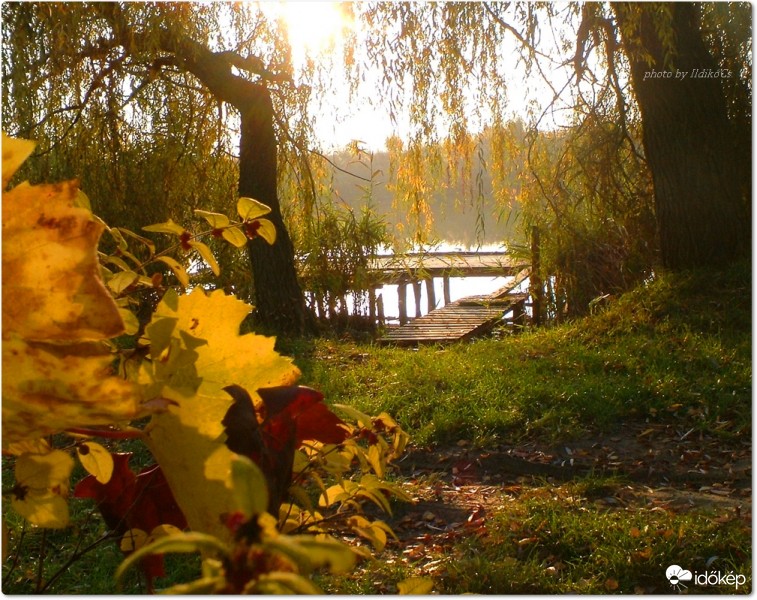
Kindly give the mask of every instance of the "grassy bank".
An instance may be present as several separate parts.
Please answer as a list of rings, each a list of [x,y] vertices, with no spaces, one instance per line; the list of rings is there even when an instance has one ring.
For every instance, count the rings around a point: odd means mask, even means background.
[[[656,440],[647,442],[649,455],[669,453],[673,465],[691,452],[709,457],[708,448],[721,449],[725,458],[706,465],[707,474],[721,481],[712,485],[665,481],[640,485],[623,478],[589,477],[567,482],[505,475],[461,484],[452,465],[440,460],[437,473],[414,473],[409,483],[418,499],[438,501],[411,516],[415,523],[395,547],[351,577],[323,579],[322,586],[333,593],[371,594],[397,591],[393,583],[412,576],[432,578],[437,593],[555,594],[668,593],[674,591],[664,574],[674,563],[695,573],[734,573],[744,577],[747,585],[688,586],[688,593],[749,593],[751,589],[751,493],[749,477],[734,484],[731,468],[740,455],[751,465],[751,276],[749,268],[737,268],[723,275],[704,273],[663,277],[609,304],[601,313],[577,322],[502,339],[412,350],[323,341],[295,350],[306,382],[323,390],[332,401],[356,405],[367,412],[389,411],[408,429],[417,444],[440,448],[466,443],[465,448],[539,443],[557,446],[600,435],[622,442],[665,428],[672,434],[664,451]],[[460,513],[445,520],[434,516],[458,502]],[[403,531],[409,517],[395,517],[391,523]]]
[[[322,390],[330,401],[351,404],[371,414],[386,411],[396,417],[419,444],[443,444],[465,439],[483,446],[499,440],[515,441],[535,436],[557,442],[577,438],[592,430],[612,430],[621,420],[685,418],[697,429],[716,430],[723,436],[751,435],[751,282],[748,268],[737,268],[725,274],[697,274],[665,277],[614,301],[599,314],[580,321],[498,340],[486,339],[468,343],[405,349],[322,340],[287,347],[304,373],[302,382]]]

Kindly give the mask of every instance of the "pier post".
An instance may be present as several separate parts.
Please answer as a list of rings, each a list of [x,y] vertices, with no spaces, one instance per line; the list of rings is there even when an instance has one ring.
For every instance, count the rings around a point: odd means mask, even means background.
[[[375,288],[369,286],[368,291],[368,301],[369,319],[372,327],[374,327],[376,323],[376,299]]]
[[[532,261],[529,285],[532,299],[532,322],[534,326],[540,326],[542,321],[542,310],[544,290],[540,270],[540,233],[537,226],[533,226],[532,231],[531,247]]]
[[[450,296],[450,280],[449,275],[443,275],[443,292],[444,304],[447,305],[451,303]]]
[[[427,304],[428,312],[433,311],[436,307],[436,302],[434,286],[434,281],[433,277],[432,277],[425,280],[427,295]]]
[[[404,281],[398,284],[398,301],[399,319],[400,325],[404,325],[408,322],[406,304],[406,294],[407,282]]]
[[[378,316],[378,323],[381,327],[385,325],[385,316],[384,309],[383,298],[381,294],[379,294],[376,300],[376,305]]]
[[[415,317],[419,319],[422,315],[421,308],[421,281],[413,281],[412,284],[415,301]]]

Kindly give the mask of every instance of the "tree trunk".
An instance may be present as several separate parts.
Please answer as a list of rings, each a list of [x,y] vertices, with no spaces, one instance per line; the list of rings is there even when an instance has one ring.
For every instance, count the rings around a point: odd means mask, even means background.
[[[691,3],[674,3],[662,5],[671,15],[668,33],[673,35],[674,53],[666,58],[670,47],[660,40],[666,32],[658,5],[624,4],[612,5],[621,28],[623,46],[631,64],[631,79],[642,117],[644,148],[654,183],[657,220],[663,264],[667,268],[678,270],[702,266],[722,266],[749,255],[751,230],[748,215],[749,198],[743,196],[731,130],[720,77],[738,75],[721,73],[705,45],[700,27],[698,5]]]
[[[250,58],[230,57],[225,53],[213,53],[206,47],[185,36],[164,30],[160,39],[163,50],[174,53],[179,64],[198,78],[215,97],[228,103],[239,111],[241,122],[239,195],[253,198],[271,207],[271,213],[265,216],[276,226],[276,242],[271,246],[261,239],[251,240],[248,245],[255,295],[254,303],[259,321],[276,332],[300,335],[315,331],[315,323],[306,306],[304,296],[297,279],[293,245],[283,221],[277,191],[277,143],[274,127],[274,114],[270,93],[264,83],[255,83],[233,73],[232,64],[238,67]]]
[[[257,199],[271,208],[271,213],[265,216],[275,224],[277,234],[275,243],[271,245],[261,239],[255,239],[248,242],[248,250],[253,276],[257,317],[264,326],[273,328],[276,332],[300,335],[312,331],[312,324],[296,274],[293,245],[283,221],[277,191],[277,143],[273,126],[274,114],[269,91],[262,85],[249,85],[244,100],[237,105],[241,118],[239,195]]]

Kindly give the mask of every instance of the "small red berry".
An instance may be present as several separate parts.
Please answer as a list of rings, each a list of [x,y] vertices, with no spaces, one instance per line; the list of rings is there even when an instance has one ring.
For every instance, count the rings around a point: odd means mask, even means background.
[[[261,223],[257,220],[253,220],[255,221],[249,222],[244,224],[244,230],[245,234],[249,239],[253,239],[259,236],[257,232],[261,225]]]
[[[188,251],[192,248],[189,242],[190,242],[192,235],[187,231],[183,231],[179,238],[181,246],[183,250]]]

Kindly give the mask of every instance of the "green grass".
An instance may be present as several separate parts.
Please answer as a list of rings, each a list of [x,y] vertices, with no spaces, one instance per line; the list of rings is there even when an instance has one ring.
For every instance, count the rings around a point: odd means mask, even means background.
[[[751,273],[746,265],[718,275],[703,273],[664,277],[617,300],[601,313],[582,321],[502,339],[414,350],[353,345],[347,342],[319,341],[297,353],[305,382],[320,388],[332,402],[348,402],[368,412],[389,411],[410,432],[417,444],[434,446],[467,440],[482,447],[497,441],[541,440],[564,442],[595,432],[621,431],[626,422],[675,422],[683,431],[692,428],[729,440],[751,441]],[[431,576],[437,593],[525,594],[671,593],[663,573],[673,563],[698,573],[716,570],[744,575],[748,582],[738,593],[751,592],[751,514],[701,508],[680,512],[640,500],[618,508],[601,502],[623,488],[622,481],[587,479],[560,486],[535,482],[516,498],[503,500],[506,509],[490,515],[482,534],[467,534],[447,545],[425,547],[422,561],[403,560],[402,550],[366,565],[351,577],[322,579],[321,585],[331,593],[359,594],[393,593],[398,582],[411,576]],[[689,593],[734,593],[734,587],[689,586]]]
[[[326,339],[287,347],[304,373],[301,381],[321,390],[330,401],[350,404],[369,413],[389,412],[408,430],[417,444],[442,444],[464,439],[483,445],[498,440],[514,441],[535,435],[559,442],[582,436],[589,430],[611,430],[623,418],[657,419],[690,414],[692,426],[707,429],[728,420],[729,426],[719,428],[723,436],[751,433],[751,300],[749,271],[742,266],[720,277],[710,274],[667,276],[618,300],[599,315],[572,323],[497,340],[489,339],[445,346],[423,346],[416,349],[391,348]]]

